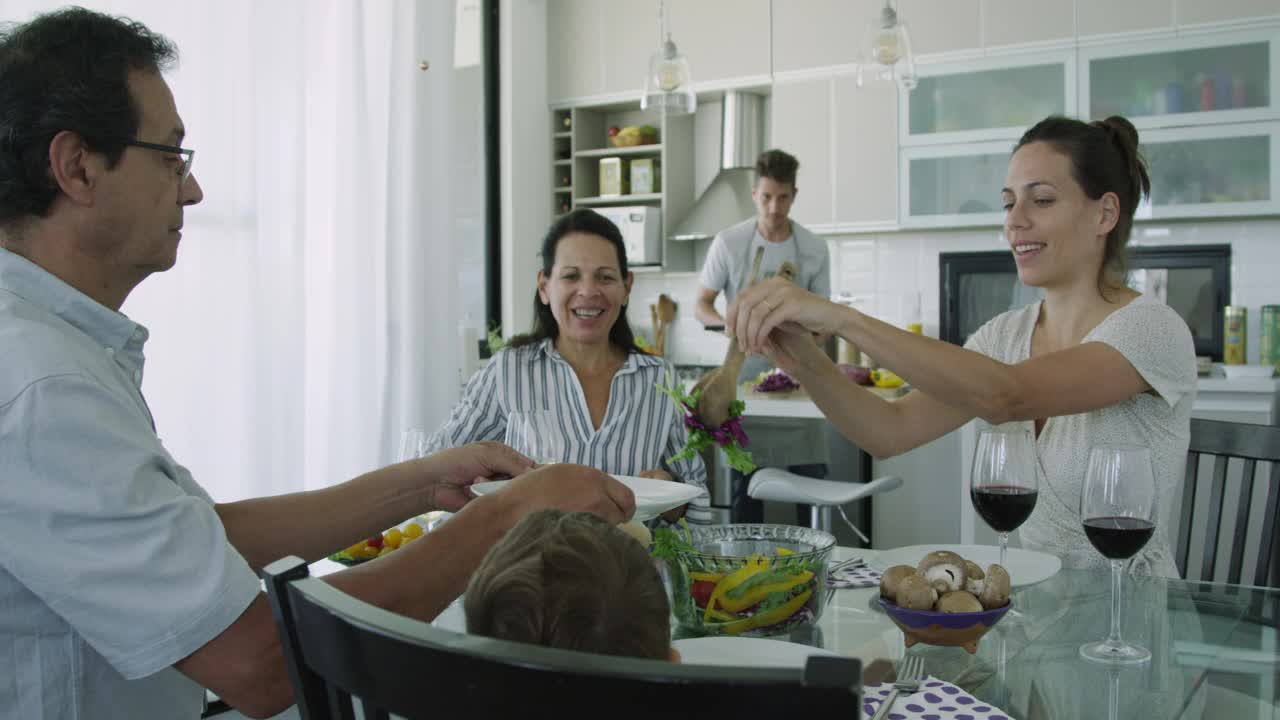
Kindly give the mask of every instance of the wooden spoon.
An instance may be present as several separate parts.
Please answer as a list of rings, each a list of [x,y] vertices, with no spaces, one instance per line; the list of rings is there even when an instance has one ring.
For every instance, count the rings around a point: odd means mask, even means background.
[[[656,311],[658,322],[658,328],[657,351],[659,355],[665,355],[665,342],[667,334],[667,330],[674,321],[678,306],[671,298],[665,294],[660,294]]]
[[[745,353],[740,349],[735,339],[730,335],[731,341],[722,366],[707,373],[694,385],[694,390],[702,389],[702,393],[698,401],[697,414],[703,424],[710,428],[716,428],[729,419],[729,410],[731,403],[737,398],[737,379],[745,359]],[[765,248],[759,246],[755,255],[747,288],[753,286],[758,278],[759,270]]]

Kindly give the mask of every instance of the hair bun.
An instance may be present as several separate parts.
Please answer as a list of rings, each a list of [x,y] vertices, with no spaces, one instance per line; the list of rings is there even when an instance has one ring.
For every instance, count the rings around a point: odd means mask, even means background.
[[[1107,132],[1124,147],[1127,152],[1135,152],[1139,144],[1139,136],[1138,131],[1135,127],[1127,118],[1118,115],[1114,115],[1093,123]]]

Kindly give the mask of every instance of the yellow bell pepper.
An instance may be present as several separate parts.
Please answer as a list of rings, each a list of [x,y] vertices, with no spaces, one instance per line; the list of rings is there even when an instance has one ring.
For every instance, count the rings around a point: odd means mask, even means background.
[[[809,571],[805,571],[785,580],[761,585],[752,588],[741,597],[735,599],[727,596],[720,598],[720,606],[731,612],[737,612],[750,607],[762,601],[769,595],[776,592],[785,592],[798,585],[809,582],[815,576]]]
[[[724,622],[736,621],[737,617],[731,614],[720,610],[708,609],[711,617],[717,621]]]
[[[770,562],[768,558],[762,555],[755,555],[748,559],[743,566],[718,582],[709,599],[703,621],[710,622],[711,611],[726,592],[736,587],[753,575],[768,569]]]
[[[691,571],[688,573],[690,580],[697,582],[699,581],[714,582],[718,583],[724,576],[720,574],[702,572],[698,571]]]
[[[879,388],[894,388],[901,387],[904,383],[903,379],[891,371],[883,369],[876,369],[871,371],[870,377],[874,385]]]
[[[800,610],[812,595],[813,590],[809,589],[780,606],[744,619],[724,624],[720,629],[727,634],[734,635],[761,627],[765,627],[779,623],[787,619]]]
[[[787,548],[779,547],[776,550],[776,554],[780,556],[786,556],[796,554]]]

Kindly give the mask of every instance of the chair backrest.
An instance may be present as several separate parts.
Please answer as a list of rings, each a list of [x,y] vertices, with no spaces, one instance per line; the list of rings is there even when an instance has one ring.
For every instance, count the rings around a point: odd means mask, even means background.
[[[1199,419],[1192,419],[1190,440],[1180,512],[1179,532],[1175,558],[1180,575],[1188,577],[1192,536],[1198,519],[1196,509],[1202,456],[1214,456],[1205,511],[1202,554],[1200,558],[1198,580],[1213,581],[1221,542],[1228,543],[1229,561],[1226,582],[1275,587],[1280,579],[1280,531],[1276,519],[1280,511],[1280,427]],[[1239,467],[1239,495],[1233,499],[1226,495],[1229,467]],[[1260,513],[1255,511],[1255,475],[1263,478],[1260,491],[1264,498]],[[1256,555],[1249,574],[1244,576],[1246,547],[1256,546]],[[1234,500],[1234,521],[1225,528],[1222,523],[1224,506]],[[1269,472],[1259,472],[1258,462],[1269,463]]]
[[[682,716],[703,712],[716,717],[753,716],[764,711],[791,714],[807,710],[840,717],[857,717],[860,711],[861,663],[854,658],[813,656],[803,670],[698,666],[580,653],[452,632],[369,605],[309,576],[304,561],[290,556],[269,565],[263,573],[302,720],[352,717],[357,703],[368,720],[393,714],[411,719],[427,717],[497,717],[542,710],[574,716],[651,716],[673,711]]]

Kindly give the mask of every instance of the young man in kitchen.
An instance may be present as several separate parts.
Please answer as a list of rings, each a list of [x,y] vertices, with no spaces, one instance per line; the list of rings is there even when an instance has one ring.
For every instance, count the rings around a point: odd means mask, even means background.
[[[725,319],[714,307],[719,294],[724,293],[727,307],[748,281],[756,248],[765,248],[759,275],[761,280],[777,275],[786,265],[798,285],[821,297],[830,296],[829,257],[827,242],[788,217],[798,191],[796,181],[799,163],[795,157],[778,148],[761,153],[755,165],[752,193],[756,216],[721,231],[714,238],[701,271],[695,317],[706,326],[724,325]],[[749,356],[743,366],[738,382],[753,378],[772,367],[763,357]]]
[[[255,570],[288,554],[313,561],[431,508],[458,511],[448,524],[374,562],[326,576],[333,585],[372,604],[419,619],[431,619],[461,593],[488,548],[527,513],[544,508],[590,511],[616,523],[634,514],[634,497],[626,487],[591,467],[558,465],[532,471],[532,461],[495,442],[473,444],[374,471],[324,490],[218,504],[162,446],[141,388],[147,330],[118,311],[131,291],[149,275],[175,266],[185,210],[203,199],[172,93],[160,74],[177,56],[173,44],[139,24],[72,7],[0,31],[0,285],[0,665],[0,719],[128,718],[141,720],[200,717],[205,687],[252,717],[272,716],[292,704],[292,692],[274,622]],[[468,485],[494,475],[519,476],[505,492],[471,500]]]
[[[796,284],[823,298],[830,296],[829,257],[827,242],[788,217],[798,191],[796,182],[799,164],[795,157],[777,148],[763,152],[755,164],[752,193],[756,216],[725,229],[715,235],[700,274],[695,316],[706,326],[725,325],[724,317],[714,307],[720,292],[725,293],[726,308],[749,281],[753,260],[758,248],[764,248],[758,279],[790,274]],[[827,450],[823,432],[814,432],[812,421],[798,419],[745,417],[742,424],[751,440],[751,452],[759,466],[784,466],[798,474],[824,476]],[[763,521],[761,503],[744,498],[737,486],[745,487],[745,480],[735,472],[735,515],[745,521]],[[765,358],[750,354],[745,360],[737,382],[747,382],[774,367]]]

